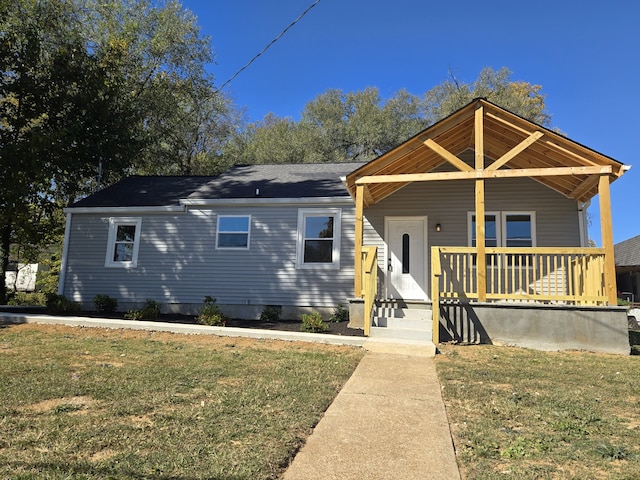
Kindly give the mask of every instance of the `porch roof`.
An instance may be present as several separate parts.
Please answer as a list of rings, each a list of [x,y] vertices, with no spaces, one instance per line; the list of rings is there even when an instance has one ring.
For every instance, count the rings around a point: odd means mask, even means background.
[[[567,197],[583,202],[598,194],[599,176],[608,174],[610,182],[621,176],[628,167],[609,157],[510,112],[484,99],[476,99],[446,118],[424,130],[402,144],[350,173],[346,178],[346,184],[352,196],[356,197],[356,184],[364,184],[364,206],[376,203],[413,181],[495,178],[522,176],[530,177]],[[481,141],[484,153],[484,168],[476,169],[473,152],[477,141]],[[482,112],[482,139],[475,138],[476,112],[479,108]],[[464,152],[472,153],[465,158]]]

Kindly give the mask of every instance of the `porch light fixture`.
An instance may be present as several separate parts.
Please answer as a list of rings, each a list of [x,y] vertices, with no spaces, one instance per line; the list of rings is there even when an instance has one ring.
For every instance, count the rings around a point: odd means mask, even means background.
[[[440,232],[441,230],[441,224],[439,223],[438,222],[435,226],[435,228],[436,232]]]

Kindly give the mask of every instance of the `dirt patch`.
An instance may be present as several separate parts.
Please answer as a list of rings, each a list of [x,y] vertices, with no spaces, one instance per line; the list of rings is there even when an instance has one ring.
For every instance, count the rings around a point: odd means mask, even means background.
[[[51,411],[63,405],[71,405],[75,407],[87,408],[96,403],[97,401],[87,396],[79,396],[75,397],[66,397],[46,400],[27,406],[27,410],[28,410],[34,413],[43,413]]]
[[[288,350],[297,349],[307,351],[321,350],[326,351],[338,351],[343,350],[345,346],[305,342],[258,339],[239,337],[227,337],[212,335],[194,335],[155,331],[133,330],[123,328],[113,329],[94,327],[80,327],[60,325],[28,324],[13,324],[10,328],[18,328],[25,331],[43,331],[74,337],[86,337],[89,333],[92,337],[102,339],[124,339],[151,340],[164,343],[175,342],[187,342],[191,345],[202,345],[232,348],[249,348],[273,350]]]

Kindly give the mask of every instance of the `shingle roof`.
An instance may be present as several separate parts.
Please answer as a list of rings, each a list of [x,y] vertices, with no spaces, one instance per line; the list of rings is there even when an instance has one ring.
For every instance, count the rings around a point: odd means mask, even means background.
[[[178,205],[181,199],[193,199],[256,198],[292,198],[315,197],[349,197],[349,193],[340,178],[361,166],[361,163],[337,163],[303,164],[280,164],[237,166],[217,177],[197,176],[132,176],[75,203],[71,207],[123,207],[146,206],[167,206]],[[258,188],[260,195],[255,195]]]
[[[614,251],[615,265],[623,267],[636,266],[640,266],[640,235],[639,235],[614,245]]]

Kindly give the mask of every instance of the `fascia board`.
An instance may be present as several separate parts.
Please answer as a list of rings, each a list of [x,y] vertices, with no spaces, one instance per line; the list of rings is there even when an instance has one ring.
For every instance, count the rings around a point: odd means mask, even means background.
[[[339,204],[350,205],[354,203],[352,197],[315,197],[293,198],[235,198],[213,199],[184,199],[180,200],[180,205],[191,206],[238,206],[261,205],[278,205],[321,204]]]

